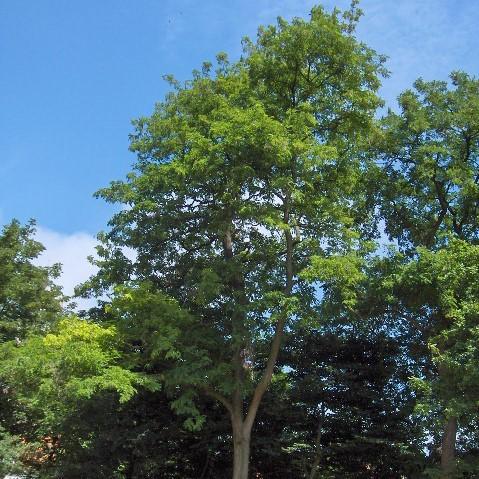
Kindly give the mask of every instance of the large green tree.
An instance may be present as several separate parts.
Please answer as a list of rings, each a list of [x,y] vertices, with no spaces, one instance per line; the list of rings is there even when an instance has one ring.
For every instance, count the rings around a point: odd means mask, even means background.
[[[400,113],[390,112],[384,120],[384,132],[381,158],[384,162],[383,169],[383,194],[380,206],[388,235],[398,241],[399,247],[411,257],[416,257],[418,245],[434,251],[446,246],[455,237],[475,244],[478,238],[479,200],[479,81],[463,72],[455,72],[450,75],[451,82],[439,81],[428,82],[421,80],[416,81],[412,90],[408,90],[399,97]],[[424,346],[440,333],[443,327],[447,329],[448,320],[444,310],[440,309],[432,313],[428,306],[435,302],[433,291],[433,297],[427,298],[422,294],[423,305],[409,310],[411,328],[419,327],[424,339]],[[451,465],[453,461],[457,431],[457,417],[444,409],[444,431],[442,443],[442,465],[445,477],[449,477]],[[405,307],[414,303],[418,296],[415,290],[402,291],[399,287],[397,294]],[[436,368],[436,375],[445,374],[445,368]],[[424,369],[422,375],[427,376],[432,372]]]
[[[260,28],[256,43],[246,39],[243,60],[229,65],[224,54],[219,56],[215,73],[209,63],[183,86],[171,79],[174,89],[163,102],[158,104],[152,117],[138,119],[130,148],[138,154],[138,161],[127,179],[98,192],[105,200],[125,205],[110,221],[111,230],[102,236],[98,275],[83,288],[100,292],[115,286],[116,292],[110,312],[130,336],[132,350],[139,368],[161,376],[172,394],[176,411],[189,414],[188,425],[196,428],[202,419],[193,401],[200,394],[207,395],[221,403],[231,421],[234,454],[233,478],[248,478],[251,434],[260,403],[272,380],[284,332],[293,323],[313,316],[317,297],[314,281],[299,274],[309,265],[313,256],[341,255],[358,241],[359,222],[369,216],[361,185],[364,168],[361,146],[371,130],[376,107],[381,103],[376,94],[384,60],[354,38],[353,29],[359,13],[354,6],[342,16],[338,10],[330,14],[319,7],[313,9],[309,20],[295,19],[289,23],[279,18],[277,25]],[[134,259],[126,258],[124,247],[134,250]]]

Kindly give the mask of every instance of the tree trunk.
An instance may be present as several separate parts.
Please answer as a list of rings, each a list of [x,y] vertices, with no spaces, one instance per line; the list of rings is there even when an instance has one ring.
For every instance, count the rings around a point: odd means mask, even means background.
[[[446,422],[442,440],[441,455],[441,463],[442,479],[450,479],[455,467],[455,449],[457,429],[457,417],[450,417]]]
[[[233,471],[233,479],[248,479],[249,464],[251,431],[244,427],[243,421],[234,417],[232,420],[233,424],[233,448],[234,452]]]
[[[244,414],[243,405],[244,365],[242,355],[244,348],[244,341],[240,341],[233,355],[232,362],[234,369],[235,388],[231,402],[214,391],[208,393],[219,399],[231,414],[231,418],[233,434],[233,479],[248,479],[249,468],[251,431],[262,399],[270,384],[278,356],[287,319],[286,311],[278,317],[267,363],[260,380],[255,388],[246,414]],[[285,230],[286,250],[285,272],[286,282],[283,294],[289,298],[292,294],[294,281],[293,264],[293,251],[295,243],[290,230]],[[245,292],[244,278],[239,269],[231,279],[229,285],[234,297],[240,305],[249,304]],[[233,236],[234,226],[231,218],[230,224],[226,230],[223,241],[223,247],[225,259],[230,262],[234,257],[233,242]],[[244,311],[241,310],[232,315],[232,333],[234,338],[244,339],[245,318]],[[284,223],[289,224],[290,197],[288,194],[284,206]]]
[[[320,417],[318,421],[317,433],[315,443],[315,455],[309,479],[316,479],[321,459],[321,445],[323,424],[325,412],[325,407],[323,403],[321,406],[321,413]]]

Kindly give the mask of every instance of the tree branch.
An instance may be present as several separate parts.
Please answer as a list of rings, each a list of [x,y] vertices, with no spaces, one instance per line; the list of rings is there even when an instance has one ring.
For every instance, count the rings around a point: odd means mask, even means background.
[[[207,395],[221,403],[228,411],[228,412],[232,413],[233,409],[233,407],[226,397],[221,394],[208,385],[201,385],[200,387],[204,392]]]
[[[244,424],[245,430],[250,432],[253,424],[262,398],[270,384],[274,370],[275,365],[278,357],[285,326],[287,319],[287,313],[282,313],[277,321],[274,335],[266,367],[261,378],[254,391],[253,397],[250,403]],[[285,266],[286,272],[286,281],[284,293],[287,297],[291,296],[293,288],[293,257],[294,241],[290,230],[285,230],[286,248],[286,262]],[[286,196],[283,222],[289,224],[289,195]]]

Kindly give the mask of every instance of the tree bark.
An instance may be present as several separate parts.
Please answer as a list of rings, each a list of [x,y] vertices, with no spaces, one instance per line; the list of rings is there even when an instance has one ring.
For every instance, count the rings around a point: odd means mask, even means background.
[[[248,479],[251,433],[258,409],[264,395],[270,384],[278,356],[287,320],[287,313],[279,315],[276,325],[266,366],[260,380],[256,386],[246,414],[243,409],[243,387],[244,379],[243,360],[241,356],[241,343],[237,346],[232,359],[236,384],[231,403],[227,400],[221,401],[230,412],[233,432],[233,479]],[[285,296],[291,297],[293,289],[293,250],[295,245],[291,231],[287,229],[285,233],[286,247],[286,258],[285,265],[286,283],[284,289]],[[235,275],[230,284],[232,292],[236,294],[239,304],[248,304],[244,289],[244,278],[240,275]],[[231,225],[226,229],[223,241],[224,258],[228,261],[234,258],[233,243],[233,225],[231,220]],[[240,336],[244,327],[244,312],[232,316],[232,328],[233,336],[239,332]],[[289,224],[289,207],[290,198],[288,194],[284,206],[284,223]]]
[[[235,386],[230,402],[222,402],[230,412],[231,418],[233,437],[233,479],[248,479],[251,430],[245,424],[243,407],[244,359],[242,355],[245,346],[242,340],[237,340],[244,335],[244,323],[245,319],[243,310],[234,313],[232,317],[232,335],[237,341],[232,359],[232,363],[234,372]],[[247,300],[245,292],[244,278],[238,270],[231,276],[229,287],[238,304],[243,306],[247,304]],[[233,225],[231,219],[231,223],[227,229],[223,240],[224,256],[227,261],[232,261],[234,257],[233,244]]]
[[[325,407],[323,403],[321,406],[321,414],[318,421],[317,433],[315,443],[315,455],[309,479],[316,479],[321,459],[321,445],[323,424],[325,412]]]
[[[455,469],[455,451],[457,428],[457,417],[451,417],[446,420],[442,441],[441,454],[441,463],[442,479],[450,479]]]
[[[233,479],[248,479],[249,466],[250,446],[251,430],[245,427],[243,420],[233,415],[232,419],[233,433],[233,448],[234,452],[233,471]]]

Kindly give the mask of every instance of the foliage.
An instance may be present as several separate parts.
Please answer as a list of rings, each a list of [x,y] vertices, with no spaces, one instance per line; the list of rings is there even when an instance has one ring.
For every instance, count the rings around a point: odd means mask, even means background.
[[[382,158],[385,162],[383,177],[381,209],[389,235],[397,239],[400,248],[412,258],[427,257],[431,262],[430,269],[416,269],[416,263],[412,262],[410,278],[403,278],[396,292],[403,303],[402,313],[411,319],[411,327],[420,330],[423,345],[430,344],[430,355],[419,376],[425,382],[415,381],[416,387],[425,391],[430,384],[441,384],[445,387],[443,399],[449,394],[455,395],[454,388],[447,391],[448,363],[459,365],[465,358],[460,349],[449,349],[449,341],[454,339],[448,334],[451,311],[444,307],[442,294],[452,294],[451,286],[464,278],[463,261],[452,251],[455,247],[452,238],[456,237],[473,244],[477,242],[478,192],[479,86],[479,81],[463,72],[453,72],[450,77],[452,85],[440,81],[426,82],[420,79],[414,85],[415,89],[404,92],[399,98],[401,113],[391,113],[384,119]],[[428,418],[429,427],[442,422],[443,433],[441,449],[442,477],[452,477],[454,467],[454,455],[457,443],[458,408],[440,402]],[[440,273],[432,269],[442,259],[446,264],[445,257],[450,261],[451,273],[448,277],[450,285],[434,281],[432,275]],[[458,303],[464,300],[460,295],[463,291],[456,291]],[[441,249],[440,256],[427,256]],[[426,247],[430,252],[415,249],[419,246]],[[436,362],[436,367],[430,368],[429,360]],[[408,282],[413,283],[415,287],[408,287]],[[429,280],[420,274],[430,275]],[[434,434],[436,444],[440,439]],[[472,394],[475,389],[469,384]],[[448,351],[446,358],[443,348]]]
[[[107,311],[131,335],[132,353],[139,357],[138,369],[161,377],[173,395],[173,409],[189,415],[187,426],[197,428],[203,420],[194,402],[201,393],[219,401],[231,415],[235,446],[248,443],[257,408],[272,378],[284,328],[315,315],[315,280],[301,274],[316,257],[344,256],[360,242],[361,219],[373,217],[362,187],[368,159],[359,153],[373,129],[375,109],[382,103],[376,94],[383,73],[382,58],[353,37],[354,10],[342,17],[338,11],[328,14],[321,8],[314,8],[308,21],[296,19],[289,23],[280,18],[276,26],[260,28],[256,42],[245,39],[243,59],[231,65],[224,54],[218,55],[216,70],[208,63],[183,85],[169,77],[173,90],[149,118],[137,119],[130,147],[139,157],[126,181],[115,182],[98,193],[99,197],[124,206],[110,221],[111,230],[103,235],[97,263],[100,271],[81,291],[99,294],[114,287],[112,308]],[[125,247],[135,252],[135,259],[127,259],[123,251]],[[244,470],[236,477],[246,477]]]
[[[417,407],[425,413],[432,408],[439,408],[446,417],[451,416],[459,417],[466,422],[477,414],[477,397],[479,384],[478,367],[479,356],[478,343],[479,319],[479,274],[479,247],[460,240],[453,240],[448,246],[436,252],[421,249],[417,260],[407,265],[401,273],[400,281],[407,284],[407,287],[415,290],[418,303],[427,307],[430,315],[436,317],[429,340],[429,347],[434,365],[442,373],[432,379],[420,378],[414,379],[414,384],[423,401]]]
[[[44,336],[31,336],[19,345],[14,342],[4,343],[1,350],[0,374],[9,401],[15,403],[16,428],[20,431],[27,442],[35,442],[39,444],[37,452],[25,460],[37,465],[51,466],[54,461],[61,460],[61,454],[68,454],[68,444],[76,441],[81,442],[71,429],[69,438],[62,439],[66,421],[70,421],[84,408],[84,404],[111,391],[115,393],[120,403],[128,401],[136,392],[138,387],[156,388],[156,383],[120,366],[120,339],[114,326],[103,327],[72,317],[68,317],[61,320],[53,331]],[[47,437],[51,438],[48,457],[43,455],[41,444]]]
[[[399,240],[402,245],[422,245],[430,247],[444,243],[444,234],[451,232],[464,239],[477,241],[478,223],[479,185],[478,155],[479,151],[479,81],[463,72],[455,72],[451,74],[452,89],[445,80],[428,82],[420,79],[414,83],[414,90],[406,90],[399,98],[400,114],[390,112],[384,120],[385,133],[381,147],[385,164],[385,194],[381,206],[386,221],[387,233]]]
[[[20,437],[14,436],[2,427],[0,429],[0,474],[4,475],[16,473],[20,474],[25,472],[25,468],[22,462],[22,457],[26,451],[26,447],[22,442]]]
[[[308,475],[318,456],[318,477],[334,470],[332,477],[359,478],[384,477],[392,478],[419,477],[424,459],[421,451],[424,445],[419,424],[411,415],[414,403],[411,391],[404,387],[410,369],[400,353],[401,344],[397,339],[380,330],[376,330],[369,324],[358,325],[358,330],[341,332],[341,328],[337,326],[303,334],[302,340],[291,342],[292,388],[290,396],[297,417],[296,422],[289,420],[287,428],[296,433],[296,442],[299,438],[306,446],[295,454],[296,461],[304,460]]]
[[[7,341],[17,338],[21,340],[30,332],[46,332],[50,324],[62,308],[61,303],[63,299],[60,289],[53,281],[60,275],[60,266],[42,267],[35,265],[34,262],[44,249],[42,245],[33,239],[34,233],[34,221],[24,226],[14,220],[3,228],[0,239],[0,341]]]
[[[0,345],[5,348],[7,344],[20,345],[29,334],[44,334],[49,331],[63,307],[64,297],[55,282],[60,273],[60,264],[49,267],[42,267],[35,264],[44,247],[34,239],[35,223],[31,221],[23,226],[15,220],[3,227],[0,237]],[[12,399],[10,390],[2,377],[0,381],[0,474],[26,471],[22,459],[32,451],[21,435],[23,418]]]

